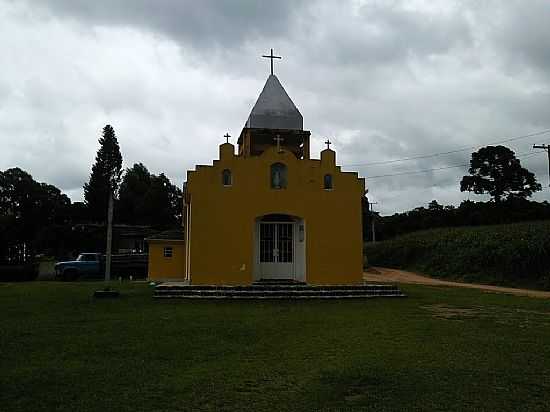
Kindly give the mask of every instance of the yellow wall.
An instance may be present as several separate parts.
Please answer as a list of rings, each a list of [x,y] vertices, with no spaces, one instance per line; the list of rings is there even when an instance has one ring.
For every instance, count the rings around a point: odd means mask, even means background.
[[[323,150],[321,160],[299,160],[290,152],[279,153],[274,146],[259,156],[245,157],[235,156],[233,144],[222,144],[220,148],[220,160],[214,161],[214,166],[198,166],[196,171],[188,171],[187,197],[190,220],[187,246],[188,268],[192,284],[245,284],[253,281],[255,237],[255,222],[257,218],[267,214],[286,214],[302,218],[305,222],[306,246],[306,282],[313,284],[362,283],[362,246],[361,201],[365,185],[356,173],[342,172],[335,164],[335,153],[330,150]],[[287,189],[274,190],[270,185],[270,165],[277,162],[284,163],[288,169]],[[231,187],[223,187],[221,175],[225,168],[232,170],[233,182]],[[333,174],[333,191],[323,190],[323,176],[328,173]]]
[[[157,240],[149,240],[149,256],[148,277],[152,280],[183,280],[185,277],[185,244],[183,241]],[[164,257],[164,247],[172,247],[173,250],[171,259]]]

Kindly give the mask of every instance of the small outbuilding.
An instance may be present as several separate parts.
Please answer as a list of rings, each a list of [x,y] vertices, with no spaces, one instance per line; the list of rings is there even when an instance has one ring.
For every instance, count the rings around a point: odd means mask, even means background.
[[[156,280],[181,280],[183,271],[182,268],[185,268],[185,244],[184,240],[185,236],[183,228],[161,232],[148,238],[149,251],[148,278]]]

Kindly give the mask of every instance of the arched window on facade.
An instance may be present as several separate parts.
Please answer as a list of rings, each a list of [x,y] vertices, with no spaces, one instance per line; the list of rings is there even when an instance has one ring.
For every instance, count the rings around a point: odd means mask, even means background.
[[[287,168],[284,164],[280,163],[276,163],[271,166],[271,188],[276,189],[282,189],[287,187]]]
[[[232,184],[232,175],[230,170],[228,169],[224,169],[222,173],[222,180],[223,186],[231,186]]]
[[[324,175],[324,189],[327,190],[332,190],[333,188],[333,178],[331,174],[328,174]]]

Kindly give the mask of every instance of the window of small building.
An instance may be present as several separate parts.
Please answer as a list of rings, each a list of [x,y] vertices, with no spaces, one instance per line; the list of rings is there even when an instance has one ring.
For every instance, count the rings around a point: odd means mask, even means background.
[[[287,168],[284,164],[280,163],[276,163],[271,166],[271,188],[276,189],[282,189],[287,187]]]
[[[333,188],[333,178],[331,174],[328,174],[324,175],[324,189],[327,190],[332,190]]]
[[[231,186],[232,184],[232,174],[230,170],[228,169],[224,169],[222,173],[222,182],[223,186]]]
[[[167,258],[171,258],[173,255],[173,248],[171,247],[164,247],[164,257]]]

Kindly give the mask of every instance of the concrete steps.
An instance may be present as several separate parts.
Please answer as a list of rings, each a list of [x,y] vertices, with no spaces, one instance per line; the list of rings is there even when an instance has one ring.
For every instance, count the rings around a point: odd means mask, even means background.
[[[305,282],[299,281],[292,279],[261,279],[252,283],[253,286],[260,286],[273,285],[278,286],[307,285]]]
[[[211,285],[187,285],[164,283],[157,285],[154,292],[154,298],[159,299],[275,299],[352,299],[382,297],[406,297],[396,285],[373,285],[369,284],[361,285],[310,285],[300,282],[269,282],[259,281],[251,285],[235,286]]]

